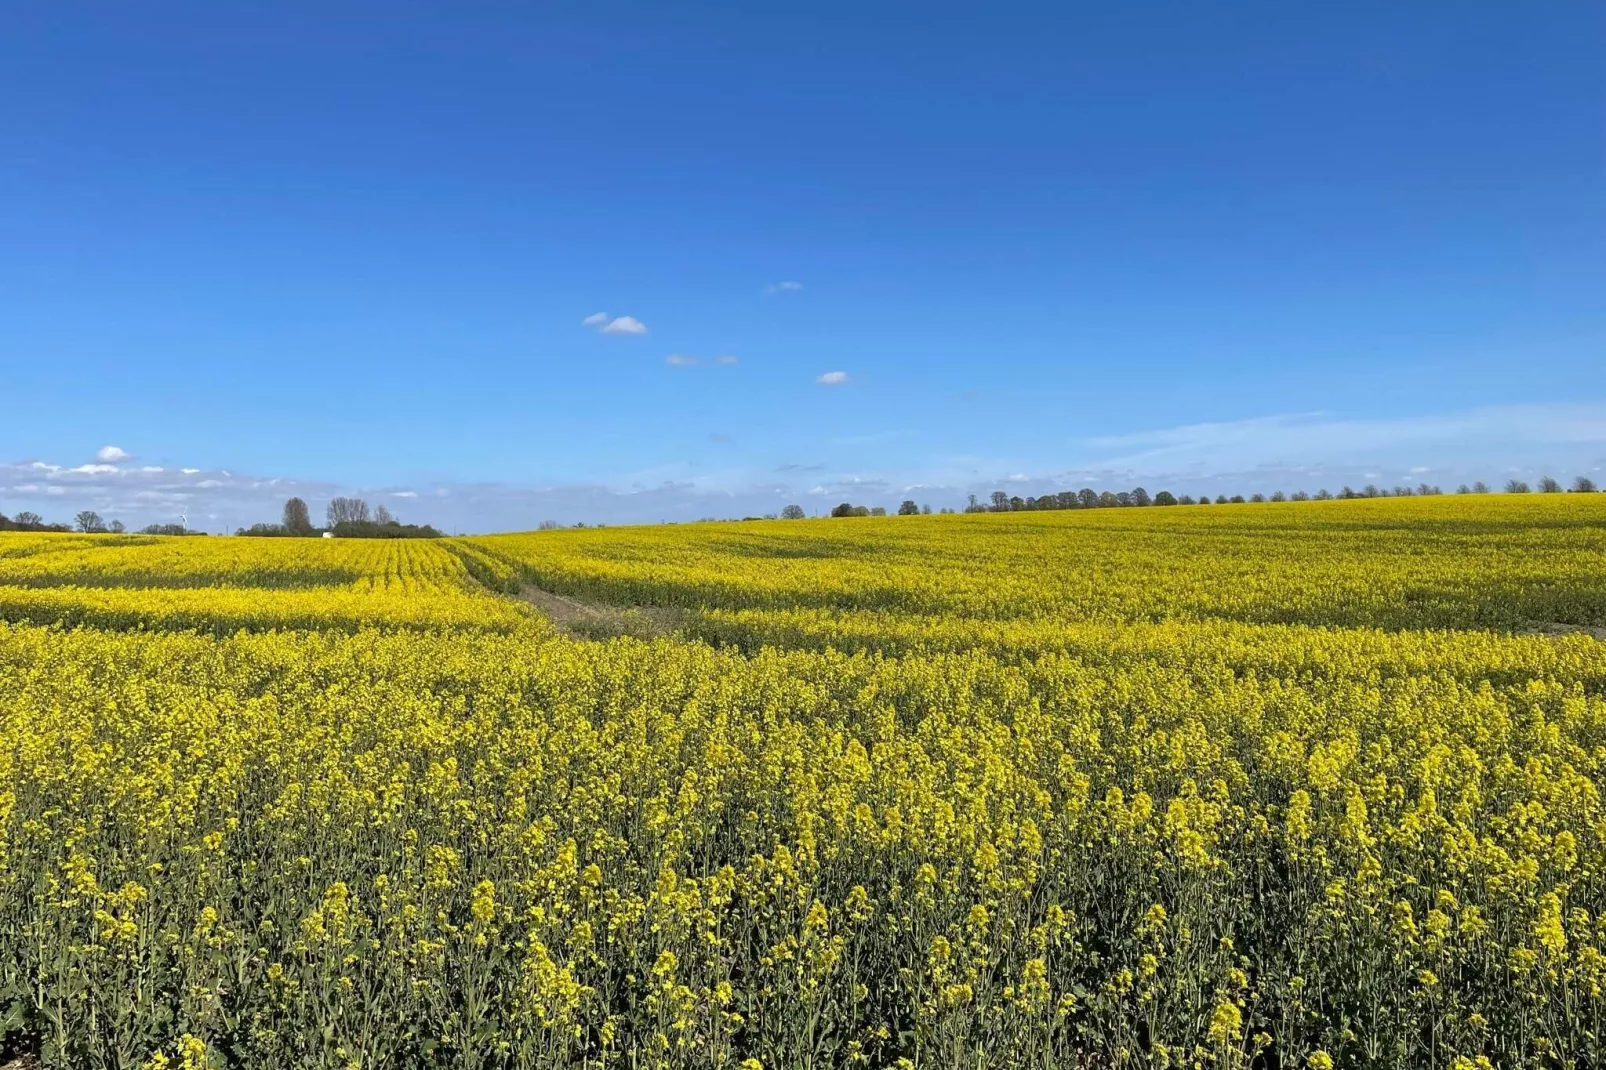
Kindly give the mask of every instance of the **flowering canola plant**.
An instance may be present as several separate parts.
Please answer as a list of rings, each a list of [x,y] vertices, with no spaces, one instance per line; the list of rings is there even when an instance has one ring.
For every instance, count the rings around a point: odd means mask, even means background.
[[[47,1067],[1209,1067],[1605,1066],[1606,645],[1587,628],[1606,621],[1606,497],[1458,498],[563,531],[411,544],[0,535],[0,1049],[37,1050]],[[675,630],[654,638],[580,638],[551,625],[515,594],[524,587],[674,612]]]

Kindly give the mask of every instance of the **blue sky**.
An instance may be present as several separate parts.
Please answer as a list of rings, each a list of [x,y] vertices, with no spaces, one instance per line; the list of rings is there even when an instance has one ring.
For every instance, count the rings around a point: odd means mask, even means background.
[[[543,519],[623,522],[918,499],[940,507],[1002,485],[1026,494],[1067,485],[1226,491],[1591,473],[1606,459],[1606,21],[1597,4],[1009,4],[99,5],[12,4],[0,19],[0,512],[31,508],[62,519],[85,504],[139,523],[183,509],[219,529],[273,516],[287,488],[318,499],[346,489],[389,501],[406,517],[471,529],[530,527]]]

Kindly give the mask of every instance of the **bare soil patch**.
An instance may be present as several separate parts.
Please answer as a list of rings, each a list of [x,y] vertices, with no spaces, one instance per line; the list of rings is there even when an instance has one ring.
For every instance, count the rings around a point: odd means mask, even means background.
[[[525,585],[519,595],[538,609],[563,631],[585,638],[603,639],[626,635],[642,638],[652,638],[676,631],[683,623],[684,615],[679,611],[663,607],[645,606],[621,606],[587,601]]]
[[[1523,629],[1519,634],[1553,637],[1578,634],[1586,634],[1596,639],[1606,641],[1606,626],[1571,624],[1556,622],[1536,622],[1531,627]]]

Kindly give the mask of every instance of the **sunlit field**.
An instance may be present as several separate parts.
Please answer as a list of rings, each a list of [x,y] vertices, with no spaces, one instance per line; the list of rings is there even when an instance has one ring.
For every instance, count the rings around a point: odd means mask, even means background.
[[[1581,1067],[1606,1065],[1606,807],[1606,494],[1421,498],[565,530],[459,539],[383,541],[0,534],[0,1048],[69,1068],[933,1067]],[[581,622],[548,619],[543,594],[573,604]]]

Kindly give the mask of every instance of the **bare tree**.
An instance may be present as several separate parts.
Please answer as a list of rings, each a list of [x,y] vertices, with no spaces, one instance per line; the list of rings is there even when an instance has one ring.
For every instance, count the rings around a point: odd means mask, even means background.
[[[1572,491],[1576,493],[1595,493],[1597,490],[1596,484],[1590,479],[1583,476],[1576,477],[1572,485]]]
[[[1560,493],[1562,488],[1559,482],[1552,477],[1546,476],[1539,481],[1538,488],[1541,493]]]
[[[1517,479],[1513,479],[1508,481],[1505,487],[1505,492],[1513,494],[1520,493],[1530,493],[1529,485],[1525,482]]]
[[[782,519],[793,520],[805,518],[805,512],[801,506],[794,504],[790,504],[783,509],[780,514]]]
[[[293,497],[284,504],[282,524],[286,531],[293,535],[301,536],[311,534],[313,530],[308,507],[305,501],[299,497]]]
[[[1482,481],[1475,481],[1472,487],[1472,493],[1477,494],[1485,494],[1489,493],[1489,487]]]
[[[114,519],[106,526],[108,531],[115,534],[122,534],[126,529],[122,521]]]
[[[326,511],[327,524],[332,528],[342,523],[355,522],[366,522],[370,520],[369,507],[363,499],[352,497],[336,497],[330,501]]]
[[[85,533],[96,533],[105,531],[102,519],[99,514],[91,510],[84,510],[75,515],[75,523],[78,530]]]
[[[396,519],[385,506],[382,504],[377,506],[374,512],[374,522],[381,525],[385,525],[397,523]]]
[[[44,523],[41,515],[31,511],[24,511],[17,513],[12,522],[20,527],[31,527],[40,526]]]

